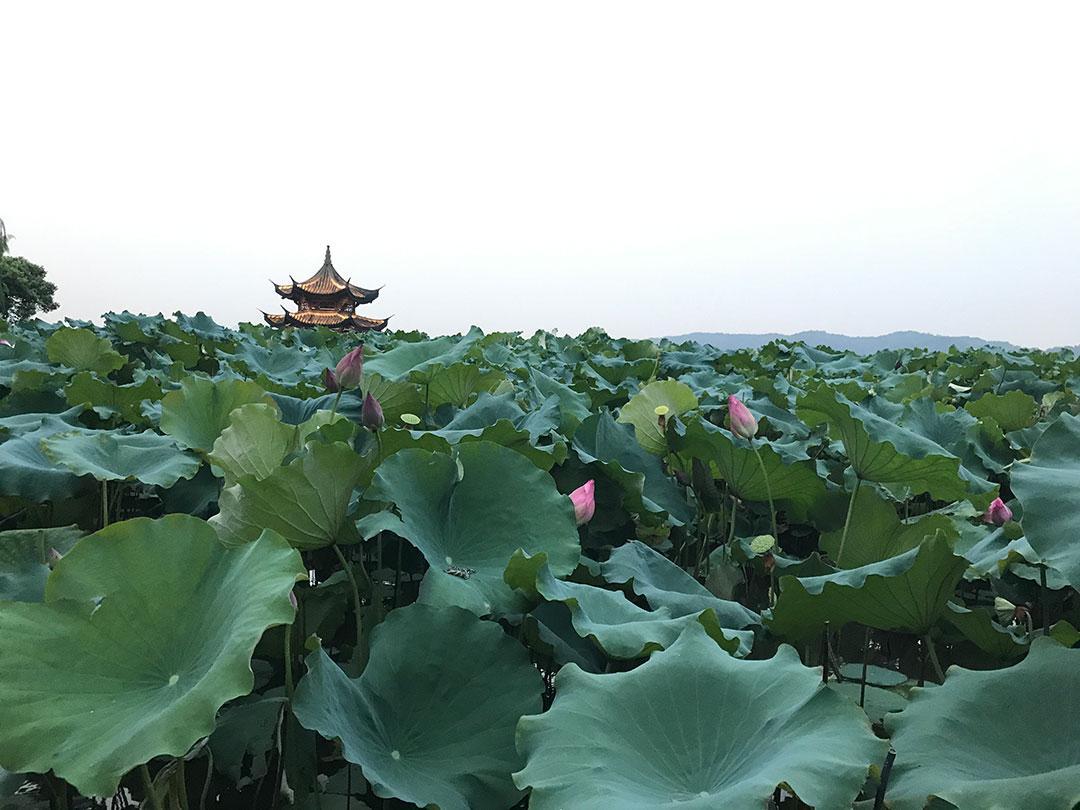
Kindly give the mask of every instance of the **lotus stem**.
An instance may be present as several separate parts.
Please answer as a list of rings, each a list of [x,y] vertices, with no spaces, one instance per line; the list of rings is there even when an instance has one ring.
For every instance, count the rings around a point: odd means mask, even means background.
[[[148,767],[145,763],[140,766],[140,774],[144,791],[152,809],[155,810],[163,810],[163,806],[154,788],[153,781]]]
[[[200,797],[199,810],[205,810],[206,802],[212,780],[214,764],[212,749],[210,745],[206,745],[207,757],[207,771]]]
[[[102,528],[106,528],[109,524],[108,486],[108,480],[101,480],[101,502]]]
[[[924,642],[926,646],[929,658],[934,669],[939,683],[944,683],[945,679],[945,675],[938,658],[935,646],[929,632],[924,636]]]
[[[856,474],[855,485],[852,492],[847,511],[839,548],[837,554],[836,564],[838,568],[841,567],[841,563],[846,542],[848,535],[851,520],[858,491],[862,480]]]
[[[362,621],[361,598],[357,582],[351,566],[336,542],[332,546],[343,568],[351,587],[353,599],[356,624],[356,655],[362,648],[362,642],[363,636]],[[361,566],[363,569],[363,564],[361,561]]]
[[[779,535],[777,527],[775,508],[768,474],[759,450],[751,438],[750,445],[753,450],[756,457],[764,479],[770,511],[771,524],[773,537],[777,544],[779,544]]]
[[[178,760],[178,766],[173,778],[177,793],[178,801],[181,810],[189,810],[188,794],[186,782],[185,761],[181,756]]]
[[[1047,570],[1046,565],[1040,565],[1040,610],[1042,622],[1043,635],[1048,636],[1050,632],[1048,601]]]
[[[864,635],[863,654],[859,706],[864,708],[865,702],[865,697],[867,684],[870,643],[871,628],[866,626]]]
[[[336,415],[340,400],[343,393],[341,388],[339,387],[336,393],[332,408],[331,415],[332,420]]]
[[[873,807],[873,810],[882,810],[885,806],[884,802],[889,780],[896,755],[896,751],[890,748],[881,770],[881,776]]]
[[[292,703],[294,691],[294,685],[292,651],[292,633],[293,627],[291,623],[284,626],[284,649],[283,656],[286,696],[290,707]]]
[[[376,441],[378,454],[376,461],[376,466],[382,461],[383,455],[383,445],[381,437],[381,433],[379,430],[375,430],[374,433]]]

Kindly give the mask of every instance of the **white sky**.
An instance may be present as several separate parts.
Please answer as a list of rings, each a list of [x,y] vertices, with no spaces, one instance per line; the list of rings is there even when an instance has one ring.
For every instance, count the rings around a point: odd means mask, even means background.
[[[208,3],[50,3],[16,0],[0,7],[0,215],[16,237],[11,250],[43,264],[60,287],[61,316],[89,318],[107,310],[208,312],[227,324],[281,309],[267,279],[304,278],[318,268],[328,242],[339,272],[368,287],[387,285],[366,315],[396,315],[393,325],[441,333],[479,325],[487,329],[578,331],[594,324],[628,337],[704,331],[796,331],[810,327],[861,335],[908,328],[1045,345],[1080,343],[1080,87],[1079,6],[1074,3],[716,3],[658,2]]]

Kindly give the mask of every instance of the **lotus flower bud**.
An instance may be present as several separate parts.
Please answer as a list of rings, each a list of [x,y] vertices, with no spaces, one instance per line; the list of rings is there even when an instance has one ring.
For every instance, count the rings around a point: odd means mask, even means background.
[[[594,515],[595,509],[595,499],[594,495],[595,481],[591,479],[570,493],[569,497],[573,503],[576,521],[578,526],[588,523]]]
[[[47,554],[47,564],[50,569],[54,568],[57,563],[61,560],[63,555],[55,548],[51,547]]]
[[[995,499],[989,506],[983,516],[983,522],[1000,527],[1012,519],[1013,513],[1000,497]]]
[[[336,367],[335,375],[338,386],[343,390],[352,389],[358,387],[362,379],[363,357],[363,343],[341,358]]]
[[[734,395],[728,395],[728,405],[730,428],[735,435],[750,440],[756,435],[758,428],[757,420],[746,406]]]
[[[14,348],[14,344],[6,339],[0,339],[0,346],[5,346],[10,348]]]
[[[291,604],[294,610],[298,609],[298,601],[294,591],[290,590],[290,594],[289,595]]]
[[[383,411],[379,402],[371,393],[367,393],[363,401],[361,415],[361,424],[366,428],[372,431],[377,431],[384,425],[385,421]]]
[[[324,386],[329,393],[337,393],[339,389],[338,380],[333,370],[326,368],[323,373],[322,378]]]

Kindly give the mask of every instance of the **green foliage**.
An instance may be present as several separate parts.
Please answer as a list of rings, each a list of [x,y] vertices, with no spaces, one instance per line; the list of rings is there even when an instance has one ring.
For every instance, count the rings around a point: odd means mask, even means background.
[[[35,264],[24,258],[6,255],[7,241],[6,236],[0,242],[0,318],[13,321],[21,321],[31,318],[38,313],[50,312],[58,308],[59,304],[53,299],[58,287],[46,279],[45,270],[42,266]]]
[[[1075,676],[1080,575],[1080,360],[1074,352],[886,351],[868,357],[788,342],[735,353],[687,342],[616,340],[595,329],[576,336],[366,334],[364,380],[339,398],[322,390],[321,373],[357,344],[357,335],[218,325],[203,313],[172,318],[109,312],[103,325],[9,323],[0,349],[0,807],[24,781],[34,788],[16,806],[31,806],[69,781],[80,794],[105,796],[121,784],[134,801],[153,807],[142,778],[149,773],[161,810],[197,805],[207,784],[206,807],[318,807],[565,808],[764,807],[779,794],[778,809],[871,807],[883,779],[887,807],[1072,807],[1080,764],[1067,727]],[[751,443],[724,428],[730,394],[748,404],[760,426]],[[388,422],[376,433],[360,426],[362,394],[378,397]],[[1014,515],[1000,527],[984,522],[985,507],[1000,494]],[[568,495],[591,481],[595,501],[576,510]],[[888,746],[897,752],[891,778],[882,771]]]

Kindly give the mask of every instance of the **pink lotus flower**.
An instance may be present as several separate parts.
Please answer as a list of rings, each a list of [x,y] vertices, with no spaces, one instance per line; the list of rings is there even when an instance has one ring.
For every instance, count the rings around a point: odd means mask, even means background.
[[[341,358],[337,365],[334,374],[337,385],[343,390],[352,389],[358,387],[362,379],[363,361],[363,343]]]
[[[361,416],[361,422],[364,427],[372,431],[377,431],[385,424],[385,418],[381,406],[378,400],[369,393],[365,397],[362,405]]]
[[[983,516],[983,522],[1000,527],[1012,519],[1013,513],[1000,497],[995,499],[989,506]]]
[[[14,347],[14,344],[6,339],[0,339],[0,345],[12,348]]]
[[[591,479],[570,493],[569,497],[573,504],[577,526],[580,526],[590,521],[595,511],[595,499],[594,495],[595,481]]]
[[[746,406],[735,395],[729,395],[728,404],[730,427],[732,433],[745,439],[750,440],[756,435],[758,428],[757,420]]]

